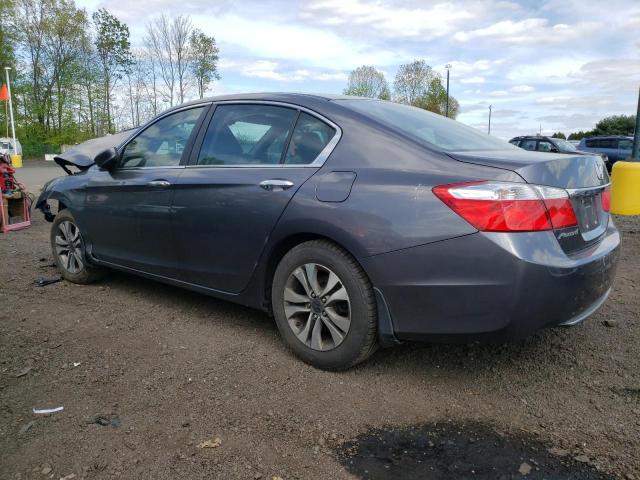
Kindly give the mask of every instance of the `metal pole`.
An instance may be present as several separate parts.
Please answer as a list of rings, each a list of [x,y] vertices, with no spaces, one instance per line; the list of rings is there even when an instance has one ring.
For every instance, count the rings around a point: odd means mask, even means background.
[[[8,100],[9,104],[10,115],[11,121],[11,126],[13,141],[13,145],[14,155],[17,155],[17,144],[15,132],[15,128],[13,115],[12,100],[11,90],[9,76],[9,71],[12,67],[5,67],[6,78],[9,98]]]
[[[449,90],[450,70],[451,66],[452,65],[448,64],[446,66],[447,72],[446,93],[446,117],[449,118]]]
[[[491,121],[492,105],[489,105],[489,115],[488,130],[488,134],[492,133],[491,132]]]
[[[640,161],[640,89],[639,91],[638,104],[636,117],[635,124],[635,129],[633,145],[632,153],[631,158],[635,161]]]

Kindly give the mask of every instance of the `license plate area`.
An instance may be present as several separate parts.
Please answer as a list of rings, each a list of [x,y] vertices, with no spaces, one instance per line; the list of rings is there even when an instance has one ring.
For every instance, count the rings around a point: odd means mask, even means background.
[[[581,231],[587,232],[597,228],[600,226],[600,218],[598,206],[596,202],[596,195],[590,195],[588,196],[583,196],[577,197],[574,201],[574,209],[576,210],[576,214]]]
[[[588,242],[600,236],[606,230],[608,214],[603,210],[601,196],[603,188],[595,190],[582,191],[571,195],[571,200],[578,223],[578,226],[584,241]]]

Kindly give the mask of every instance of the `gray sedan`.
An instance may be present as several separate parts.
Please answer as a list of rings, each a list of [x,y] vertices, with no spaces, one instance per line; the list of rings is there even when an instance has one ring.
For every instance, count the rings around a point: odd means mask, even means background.
[[[87,142],[55,159],[70,174],[47,183],[36,204],[52,223],[51,246],[60,271],[69,282],[88,283],[100,278],[107,269],[118,269],[263,310],[273,315],[284,341],[299,358],[322,369],[346,369],[368,358],[377,348],[411,340],[434,341],[504,340],[522,337],[544,327],[579,323],[600,307],[608,296],[616,268],[620,238],[609,214],[609,177],[600,156],[530,153],[452,120],[416,108],[378,100],[349,97],[293,94],[252,94],[210,98],[175,107],[136,130]],[[51,200],[58,202],[57,214],[50,208]]]

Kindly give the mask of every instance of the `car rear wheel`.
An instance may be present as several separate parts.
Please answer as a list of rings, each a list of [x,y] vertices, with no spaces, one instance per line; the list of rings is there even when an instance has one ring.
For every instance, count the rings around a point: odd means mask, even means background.
[[[89,264],[86,259],[84,242],[80,230],[75,221],[72,214],[67,210],[63,210],[56,215],[52,225],[50,239],[53,256],[63,278],[74,283],[83,284],[91,283],[102,277],[102,273],[101,269]]]
[[[281,335],[288,347],[302,360],[318,368],[329,370],[347,369],[363,361],[377,349],[376,326],[377,322],[375,297],[370,283],[365,273],[352,256],[331,242],[319,240],[302,243],[285,255],[276,269],[272,291],[272,305],[275,318]]]

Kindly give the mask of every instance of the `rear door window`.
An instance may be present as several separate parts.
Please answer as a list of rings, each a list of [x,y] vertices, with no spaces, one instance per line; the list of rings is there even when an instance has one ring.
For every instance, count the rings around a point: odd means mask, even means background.
[[[286,143],[294,126],[298,113],[295,109],[285,107],[266,105],[231,104],[217,106],[204,138],[197,160],[197,165],[276,165],[281,163]]]
[[[530,140],[524,140],[520,143],[520,147],[526,150],[532,151],[536,150],[536,140],[532,140],[528,139]]]

